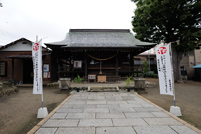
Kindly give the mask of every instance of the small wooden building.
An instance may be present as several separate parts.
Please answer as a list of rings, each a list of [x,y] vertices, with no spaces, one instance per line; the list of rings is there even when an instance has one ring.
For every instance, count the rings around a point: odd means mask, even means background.
[[[25,38],[21,38],[21,39],[16,40],[0,48],[0,76],[1,80],[9,80],[14,83],[33,83],[33,71],[32,52],[32,44],[33,42]],[[51,62],[50,53],[47,48],[43,48],[43,67],[50,66]],[[51,70],[51,68],[48,68],[48,71],[44,71],[43,69],[43,80],[46,81],[50,81],[50,76],[49,78],[44,75],[47,75]]]
[[[89,81],[92,80],[101,82],[110,81],[116,81],[123,77],[132,75],[132,73],[142,71],[142,69],[135,67],[133,59],[134,56],[147,50],[151,48],[157,44],[154,43],[142,42],[136,39],[132,33],[127,29],[70,29],[66,36],[66,38],[62,41],[50,43],[45,43],[48,47],[52,49],[51,62],[52,62],[51,67],[52,71],[51,72],[51,80],[55,81],[62,77],[74,78],[78,75],[84,78]]]

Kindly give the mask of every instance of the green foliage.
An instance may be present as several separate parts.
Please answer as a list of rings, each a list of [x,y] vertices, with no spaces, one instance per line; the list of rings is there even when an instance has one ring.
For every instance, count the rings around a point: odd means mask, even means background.
[[[145,75],[148,71],[149,73],[149,66],[147,61],[145,60],[141,63],[143,63],[143,69]]]
[[[154,72],[153,71],[149,71],[145,73],[144,76],[144,77],[157,78],[158,78],[158,74],[154,74]]]
[[[76,78],[75,77],[73,81],[77,83],[82,83],[83,79],[84,78],[81,78],[78,74]]]
[[[135,11],[135,15],[132,22],[133,30],[136,34],[136,38],[145,41],[154,42],[158,43],[163,40],[168,43],[169,42],[179,41],[181,45],[174,45],[176,51],[182,51],[184,52],[189,51],[201,45],[201,1],[199,0],[162,0],[164,1],[158,0],[130,0],[136,3],[137,7]]]
[[[133,82],[132,78],[132,74],[129,78],[127,75],[126,83],[127,87],[129,85],[132,80]]]

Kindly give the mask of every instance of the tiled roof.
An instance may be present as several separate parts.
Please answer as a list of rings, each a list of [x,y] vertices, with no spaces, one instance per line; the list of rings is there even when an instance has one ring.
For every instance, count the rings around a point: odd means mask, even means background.
[[[141,41],[136,39],[129,29],[71,29],[67,34],[65,39],[62,41],[50,43],[44,43],[48,46],[54,45],[57,46],[62,46],[67,48],[76,47],[83,47],[81,48],[90,47],[94,47],[92,48],[100,47],[104,48],[105,47],[112,47],[116,48],[120,47],[127,48],[125,47],[131,48],[141,46],[148,46],[157,45],[154,43],[143,42]]]

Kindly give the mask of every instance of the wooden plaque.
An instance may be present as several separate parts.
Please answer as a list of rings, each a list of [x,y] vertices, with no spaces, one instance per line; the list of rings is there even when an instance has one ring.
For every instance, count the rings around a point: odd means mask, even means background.
[[[98,81],[99,82],[106,82],[106,76],[104,75],[100,75],[102,76],[97,76],[98,78],[97,77]]]

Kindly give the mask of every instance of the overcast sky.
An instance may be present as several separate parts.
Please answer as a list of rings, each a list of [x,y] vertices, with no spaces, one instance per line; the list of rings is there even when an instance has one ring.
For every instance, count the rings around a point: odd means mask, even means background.
[[[0,7],[0,45],[4,45],[16,40],[22,37],[26,38],[34,42],[37,34],[40,38],[44,38],[42,42],[52,42],[59,41],[64,39],[67,32],[71,29],[120,29],[132,29],[131,21],[136,7],[134,3],[129,0],[0,0],[3,6],[4,7]]]

